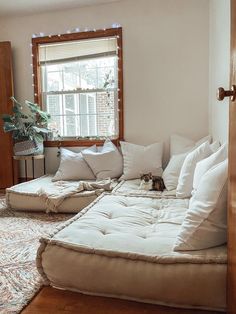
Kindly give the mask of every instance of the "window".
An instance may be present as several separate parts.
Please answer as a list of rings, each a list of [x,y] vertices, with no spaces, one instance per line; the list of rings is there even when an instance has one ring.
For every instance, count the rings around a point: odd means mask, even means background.
[[[62,145],[67,146],[66,144],[83,145],[83,142],[99,141],[107,137],[116,140],[123,139],[123,120],[122,59],[122,33],[121,28],[62,35],[60,36],[32,38],[33,52],[34,86],[35,90],[35,101],[51,114],[52,119],[51,124],[52,128],[57,129],[63,140]],[[47,142],[47,146],[54,146],[52,142]]]

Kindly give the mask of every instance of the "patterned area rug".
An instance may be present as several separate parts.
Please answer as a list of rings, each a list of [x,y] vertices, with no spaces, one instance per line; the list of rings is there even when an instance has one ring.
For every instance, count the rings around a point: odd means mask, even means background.
[[[43,284],[43,282],[37,270],[35,260],[40,237],[49,233],[62,222],[71,218],[71,215],[38,213],[16,212],[11,211],[6,208],[4,199],[0,198],[0,313],[2,314],[19,313],[25,305],[29,303],[29,302]]]

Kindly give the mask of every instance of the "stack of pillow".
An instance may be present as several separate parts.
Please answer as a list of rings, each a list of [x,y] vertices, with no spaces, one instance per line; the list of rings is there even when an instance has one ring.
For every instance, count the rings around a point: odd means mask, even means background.
[[[227,145],[225,144],[220,147],[216,142],[210,145],[209,139],[205,138],[191,146],[186,146],[182,149],[176,145],[176,139],[171,139],[171,159],[163,174],[163,179],[168,190],[172,190],[176,189],[176,196],[179,198],[190,198],[189,207],[174,246],[174,251],[197,250],[204,249],[224,244],[227,240],[227,184],[228,170]]]
[[[121,176],[123,168],[123,159],[118,149],[110,140],[106,140],[103,146],[99,151],[96,145],[85,149],[78,153],[73,152],[67,149],[61,148],[61,159],[59,168],[54,177],[51,181],[66,180],[96,180],[94,179],[102,180],[108,178],[116,178]]]
[[[108,139],[105,142],[102,148],[98,149],[95,145],[76,153],[61,147],[61,159],[59,168],[52,180],[54,181],[63,180],[93,180],[97,179],[99,180],[109,178],[119,178],[123,180],[135,179],[140,178],[140,174],[151,172],[155,175],[162,175],[162,143],[157,143],[147,146],[143,146],[120,141],[122,154],[120,152],[118,148]]]

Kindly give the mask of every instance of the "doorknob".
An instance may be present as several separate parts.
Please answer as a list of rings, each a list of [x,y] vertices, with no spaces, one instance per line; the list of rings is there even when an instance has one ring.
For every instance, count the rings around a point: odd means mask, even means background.
[[[236,85],[232,85],[231,90],[224,90],[224,88],[220,87],[218,88],[217,93],[217,99],[220,101],[224,100],[225,97],[230,97],[231,99],[231,101],[235,101],[236,97]]]

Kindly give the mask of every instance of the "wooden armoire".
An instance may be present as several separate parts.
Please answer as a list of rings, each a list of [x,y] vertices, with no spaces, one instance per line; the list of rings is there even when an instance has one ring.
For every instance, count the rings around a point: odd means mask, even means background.
[[[13,94],[13,84],[12,65],[12,61],[11,42],[0,42],[0,116],[4,113],[12,113],[12,102],[10,98]],[[14,184],[14,171],[13,160],[12,158],[13,154],[12,135],[8,133],[4,133],[3,128],[3,122],[0,117],[0,188],[1,190],[11,186]]]

